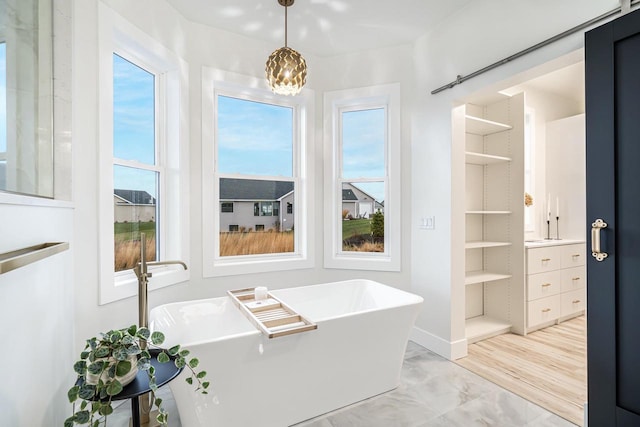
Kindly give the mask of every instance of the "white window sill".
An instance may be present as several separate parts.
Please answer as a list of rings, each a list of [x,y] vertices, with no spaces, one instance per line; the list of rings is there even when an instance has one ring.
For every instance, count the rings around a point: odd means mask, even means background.
[[[285,256],[287,255],[277,254],[277,258],[260,256],[260,258],[249,257],[245,256],[239,257],[231,257],[227,260],[220,259],[213,263],[205,264],[203,271],[204,278],[210,277],[229,276],[235,275],[252,274],[301,269],[313,268],[314,264],[311,259],[297,255]]]

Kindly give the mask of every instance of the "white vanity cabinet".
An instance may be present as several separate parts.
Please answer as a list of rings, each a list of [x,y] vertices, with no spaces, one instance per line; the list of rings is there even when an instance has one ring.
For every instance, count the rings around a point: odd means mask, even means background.
[[[580,241],[549,241],[526,245],[526,258],[527,332],[531,331],[583,313],[585,309],[586,295],[586,268],[585,264],[586,250],[585,243]]]

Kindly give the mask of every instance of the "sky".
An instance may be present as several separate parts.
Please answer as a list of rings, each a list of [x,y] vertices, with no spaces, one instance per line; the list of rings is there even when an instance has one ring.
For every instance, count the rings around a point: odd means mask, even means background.
[[[113,59],[113,74],[114,78],[113,97],[113,117],[114,121],[113,136],[113,154],[115,158],[135,161],[149,165],[155,165],[155,76],[147,71],[114,54]],[[156,172],[120,166],[114,166],[114,188],[121,189],[143,190],[157,198]]]
[[[386,129],[385,110],[381,108],[373,109],[342,112],[342,143],[343,147],[342,164],[342,177],[346,179],[353,178],[380,178],[381,181],[365,183],[361,182],[353,184],[372,196],[379,202],[384,201],[384,189],[385,161],[385,137]]]
[[[264,175],[293,177],[293,112],[292,108],[222,96],[218,96],[217,105],[218,153],[217,164],[220,173],[236,173],[252,175]]]
[[[221,174],[238,174],[258,176],[293,177],[293,108],[251,101],[224,96],[217,96],[217,166]],[[154,75],[114,54],[114,157],[153,165],[155,160],[154,87]],[[370,109],[343,113],[343,178],[372,178],[378,182],[354,184],[380,201],[384,201],[384,170],[385,162],[384,145],[386,129],[385,128],[385,109]],[[153,196],[157,197],[155,172],[114,165],[114,188],[144,190]]]

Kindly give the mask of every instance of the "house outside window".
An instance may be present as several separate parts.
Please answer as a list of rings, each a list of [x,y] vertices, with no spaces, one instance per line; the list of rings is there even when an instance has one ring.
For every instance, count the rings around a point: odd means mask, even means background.
[[[325,192],[331,195],[331,203],[326,203],[325,214],[327,221],[325,243],[325,267],[389,271],[399,271],[400,265],[400,167],[400,139],[399,84],[392,84],[358,89],[330,92],[325,94],[325,116],[332,118],[325,121],[325,158],[330,159],[325,165]]]
[[[312,161],[307,158],[308,146],[312,137],[313,93],[307,89],[294,98],[274,95],[266,86],[256,88],[254,79],[231,73],[205,68],[203,72],[203,199],[204,234],[212,236],[204,242],[203,253],[205,277],[300,268],[307,268],[313,261],[309,254],[313,247],[307,225],[314,219],[308,215],[308,204],[313,192]],[[229,202],[234,204],[233,213],[221,214],[220,209],[210,210],[212,203]],[[240,237],[225,232],[231,222],[239,226]],[[283,203],[290,203],[292,207],[290,213],[281,208]],[[255,233],[257,226],[266,233]]]
[[[234,225],[229,225],[229,232],[238,232],[239,230],[239,226],[236,224],[232,224]]]
[[[233,213],[233,203],[227,202],[222,202],[221,205],[221,212],[224,213]]]
[[[255,227],[255,231],[264,231],[265,229],[265,228],[264,224],[256,224]]]

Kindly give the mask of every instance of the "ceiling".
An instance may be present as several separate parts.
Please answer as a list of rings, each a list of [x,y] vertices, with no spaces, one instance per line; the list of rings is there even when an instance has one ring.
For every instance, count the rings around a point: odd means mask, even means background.
[[[327,57],[366,50],[411,43],[473,0],[296,0],[288,10],[288,45],[306,55]],[[275,0],[165,0],[188,20],[272,44],[274,50],[284,45],[284,8]],[[582,64],[577,64],[512,87],[502,93],[519,92],[530,86],[584,103],[584,73]]]
[[[304,54],[326,57],[370,49],[411,43],[457,10],[465,6],[470,0],[298,0],[288,10],[288,45]],[[284,45],[284,8],[275,0],[166,0],[188,20],[249,37],[273,43],[275,49]]]
[[[499,92],[504,94],[509,95],[525,91],[529,88],[540,90],[583,104],[585,101],[585,89],[584,62],[581,61],[572,65],[564,67],[538,77],[501,91]]]
[[[558,70],[529,81],[525,84],[531,87],[553,93],[559,96],[577,101],[584,104],[585,92],[584,87],[585,87],[584,64],[585,63],[581,62]]]

